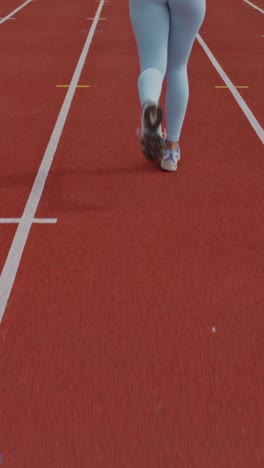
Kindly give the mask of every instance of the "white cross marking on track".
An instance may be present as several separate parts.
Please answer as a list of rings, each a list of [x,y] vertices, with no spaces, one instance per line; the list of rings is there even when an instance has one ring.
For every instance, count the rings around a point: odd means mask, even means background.
[[[56,219],[58,218],[34,218],[33,223],[34,224],[56,224],[58,220]],[[0,218],[0,224],[20,224],[21,220],[21,218]]]

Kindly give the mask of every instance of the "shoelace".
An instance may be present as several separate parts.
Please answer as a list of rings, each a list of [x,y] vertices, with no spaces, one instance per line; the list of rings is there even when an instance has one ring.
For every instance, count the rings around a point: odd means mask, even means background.
[[[166,149],[163,156],[164,160],[168,162],[170,161],[174,163],[178,163],[177,162],[180,158],[180,149],[178,146],[177,150],[174,150],[174,151],[167,148]]]

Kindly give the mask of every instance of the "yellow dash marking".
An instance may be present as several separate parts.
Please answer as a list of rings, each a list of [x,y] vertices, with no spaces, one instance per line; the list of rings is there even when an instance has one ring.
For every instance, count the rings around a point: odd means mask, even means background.
[[[90,85],[77,85],[76,88],[89,88],[92,86]],[[56,85],[57,88],[69,88],[70,85]]]
[[[222,85],[224,86],[215,86],[216,89],[227,89],[230,87],[226,86]],[[248,86],[235,86],[235,88],[242,89],[247,89],[250,87]]]

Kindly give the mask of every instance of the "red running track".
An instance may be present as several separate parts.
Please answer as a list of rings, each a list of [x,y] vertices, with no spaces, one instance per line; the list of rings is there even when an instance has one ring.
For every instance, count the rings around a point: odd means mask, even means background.
[[[108,20],[99,24],[101,32],[95,34],[80,82],[94,87],[77,90],[36,216],[40,218],[59,218],[56,225],[33,225],[0,329],[0,450],[3,466],[11,467],[208,468],[264,466],[263,433],[263,349],[264,267],[263,238],[264,171],[263,146],[228,90],[215,90],[221,80],[200,46],[195,44],[190,66],[191,100],[182,138],[182,159],[177,174],[165,174],[141,157],[135,133],[139,118],[136,84],[138,68],[135,46],[129,22],[127,3],[117,0],[103,6],[103,16]],[[0,33],[4,49],[0,80],[1,98],[1,138],[4,157],[1,161],[1,217],[20,217],[22,213],[66,92],[55,85],[69,83],[83,45],[89,17],[94,15],[98,5],[94,2],[52,1],[34,3],[21,12],[16,21],[1,26]],[[234,16],[227,15],[227,7],[218,11],[217,0],[211,0],[204,28],[207,33],[204,38],[233,81],[239,78],[259,83],[256,47],[250,48],[250,38],[242,44],[235,39],[242,31],[241,22],[248,14],[248,33],[255,31],[257,17],[240,2],[233,3]],[[15,227],[0,225],[2,268],[8,253]],[[241,91],[257,118],[261,119],[260,88]],[[240,60],[232,67],[227,31],[221,27],[227,20],[234,33],[232,45]],[[251,66],[246,67],[250,52]]]

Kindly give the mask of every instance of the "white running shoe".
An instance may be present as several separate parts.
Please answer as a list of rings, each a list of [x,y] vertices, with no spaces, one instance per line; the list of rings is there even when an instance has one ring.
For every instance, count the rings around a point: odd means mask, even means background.
[[[177,166],[180,159],[180,147],[179,144],[177,150],[173,151],[167,148],[164,150],[161,162],[161,168],[165,171],[174,172],[177,170]]]
[[[163,137],[161,124],[162,120],[162,110],[160,106],[153,102],[146,102],[143,108],[141,119],[141,148],[143,153],[147,159],[154,160],[160,160],[165,149],[165,145]]]

